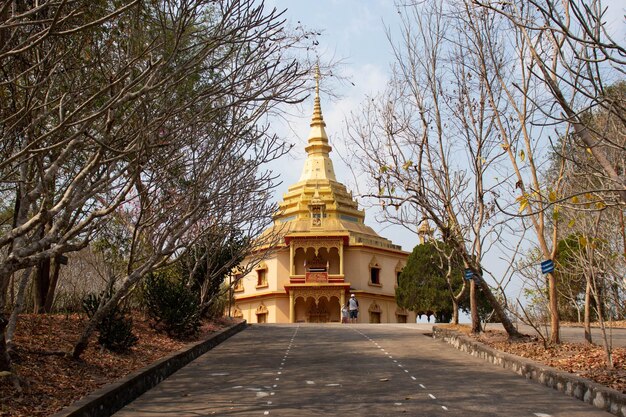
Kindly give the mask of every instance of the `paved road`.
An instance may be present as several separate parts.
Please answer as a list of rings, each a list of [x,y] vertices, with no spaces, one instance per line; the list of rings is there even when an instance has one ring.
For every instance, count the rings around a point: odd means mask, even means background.
[[[254,325],[238,334],[188,365],[117,413],[115,417],[160,416],[326,416],[425,416],[590,417],[611,416],[590,406],[463,353],[442,342],[424,336],[432,326],[408,325]]]
[[[582,326],[576,327],[565,327],[561,326],[560,331],[561,340],[565,342],[584,342],[584,329]],[[614,347],[626,347],[626,328],[615,328],[611,329],[607,327],[606,331],[608,340],[610,341],[610,345]],[[601,329],[597,327],[592,327],[591,331],[593,343],[604,345]],[[535,330],[529,326],[521,324],[517,326],[519,331],[525,334],[536,334]],[[501,324],[487,324],[486,329],[489,330],[504,330]],[[542,330],[543,334],[549,335],[549,326],[547,329],[543,328]]]

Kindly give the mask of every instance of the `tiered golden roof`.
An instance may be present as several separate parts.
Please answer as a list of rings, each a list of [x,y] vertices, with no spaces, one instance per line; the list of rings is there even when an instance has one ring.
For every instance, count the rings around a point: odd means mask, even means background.
[[[396,250],[400,250],[399,246],[380,236],[371,228],[364,224],[365,212],[359,209],[351,194],[344,185],[337,181],[332,162],[329,155],[332,150],[326,132],[321,108],[319,92],[319,75],[316,73],[316,85],[313,114],[310,131],[306,148],[307,156],[299,182],[289,187],[279,206],[279,212],[274,216],[275,225],[274,230],[280,230],[280,233],[293,237],[336,236],[348,236],[350,244],[364,244]],[[320,225],[313,225],[311,212],[311,205],[323,207]]]

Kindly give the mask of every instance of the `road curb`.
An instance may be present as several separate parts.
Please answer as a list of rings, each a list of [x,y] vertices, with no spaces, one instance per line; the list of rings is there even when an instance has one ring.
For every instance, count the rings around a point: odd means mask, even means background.
[[[433,330],[433,338],[443,340],[456,348],[473,356],[481,358],[493,364],[512,371],[525,378],[541,384],[573,397],[620,417],[626,417],[626,396],[618,391],[604,386],[590,380],[540,364],[530,360],[496,350],[484,344],[474,340],[453,330],[446,329],[435,326]]]
[[[247,323],[244,321],[240,323],[225,329],[204,340],[197,342],[161,359],[147,367],[137,371],[116,382],[106,385],[51,416],[52,417],[108,417],[116,412],[184,366],[229,338],[247,327]]]

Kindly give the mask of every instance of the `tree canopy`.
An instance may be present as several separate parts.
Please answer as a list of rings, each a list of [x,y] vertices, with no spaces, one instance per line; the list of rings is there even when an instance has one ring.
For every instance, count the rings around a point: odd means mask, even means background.
[[[454,312],[453,298],[454,294],[463,288],[463,274],[462,261],[458,256],[454,256],[450,249],[444,246],[442,242],[426,242],[415,247],[408,259],[406,265],[400,274],[396,294],[398,305],[421,314],[434,314],[438,322],[449,322]]]

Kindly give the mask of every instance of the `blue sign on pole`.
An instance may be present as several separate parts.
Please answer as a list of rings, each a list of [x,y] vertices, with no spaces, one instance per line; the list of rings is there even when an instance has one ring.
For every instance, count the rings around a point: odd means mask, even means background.
[[[555,267],[553,260],[549,259],[548,260],[542,261],[541,264],[541,269],[543,274],[546,274],[554,271]]]
[[[469,269],[465,269],[464,274],[464,276],[466,280],[470,280],[472,279],[474,274],[472,270],[468,268]]]

